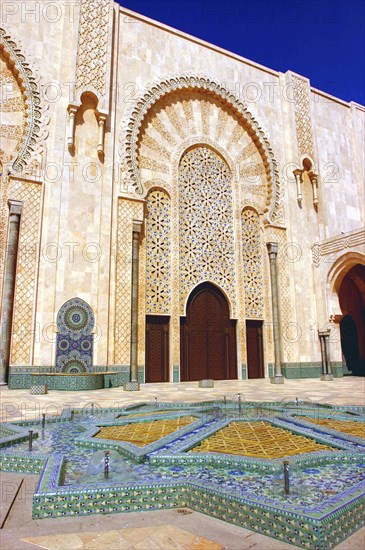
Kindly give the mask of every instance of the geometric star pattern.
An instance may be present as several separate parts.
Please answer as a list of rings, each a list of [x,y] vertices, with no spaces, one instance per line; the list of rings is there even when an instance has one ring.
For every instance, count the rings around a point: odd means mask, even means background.
[[[208,280],[217,283],[231,298],[233,304],[235,301],[235,266],[232,197],[232,175],[227,165],[221,157],[210,148],[199,146],[186,152],[180,161],[179,170],[179,206],[180,228],[180,308],[183,309],[186,298],[193,287],[199,282]]]
[[[260,224],[258,214],[251,208],[244,208],[241,218],[242,222],[242,245],[243,267],[243,280],[245,295],[245,314],[246,318],[264,318],[264,303],[263,290],[264,286],[262,272],[262,261],[260,231]]]
[[[152,190],[149,194],[147,198],[146,238],[147,242],[146,261],[146,314],[166,314],[170,313],[170,305],[171,297],[170,280],[171,268],[170,264],[171,250],[170,207],[170,200],[167,194],[160,190]]]

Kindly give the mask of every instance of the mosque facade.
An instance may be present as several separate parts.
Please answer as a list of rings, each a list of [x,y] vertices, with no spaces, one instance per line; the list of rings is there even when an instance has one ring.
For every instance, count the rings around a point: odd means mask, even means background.
[[[280,73],[125,9],[111,0],[78,0],[74,2],[4,2],[0,32],[1,187],[0,260],[1,332],[0,353],[1,381],[11,388],[31,387],[34,375],[81,375],[103,372],[103,383],[135,389],[139,383],[264,378],[280,384],[287,378],[335,379],[348,374],[365,375],[364,106],[338,99],[312,87],[309,79],[289,71]]]

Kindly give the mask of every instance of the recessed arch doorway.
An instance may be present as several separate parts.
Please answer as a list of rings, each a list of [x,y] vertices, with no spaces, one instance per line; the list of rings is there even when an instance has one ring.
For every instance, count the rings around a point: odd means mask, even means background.
[[[365,266],[357,264],[348,271],[342,280],[338,292],[340,305],[343,316],[340,323],[341,341],[342,352],[346,362],[347,368],[351,371],[353,375],[365,376]]]
[[[217,380],[237,378],[236,335],[236,322],[230,319],[229,307],[226,297],[215,285],[205,282],[196,287],[191,294],[187,302],[186,317],[181,317],[180,334],[181,381],[194,381],[204,379],[212,379]]]

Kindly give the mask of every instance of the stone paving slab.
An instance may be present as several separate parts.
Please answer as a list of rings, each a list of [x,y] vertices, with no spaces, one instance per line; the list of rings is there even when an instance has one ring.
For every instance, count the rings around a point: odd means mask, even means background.
[[[31,395],[28,390],[9,390],[7,386],[0,386],[1,412],[0,421],[9,421],[17,419],[27,419],[40,418],[42,411],[51,416],[60,414],[64,407],[81,408],[93,402],[102,407],[120,407],[141,402],[154,402],[156,396],[159,402],[196,402],[214,399],[237,399],[237,394],[241,394],[242,401],[270,401],[293,400],[297,397],[301,400],[310,400],[314,402],[341,405],[365,405],[365,377],[342,377],[331,382],[315,379],[285,380],[284,385],[272,385],[268,379],[247,380],[215,381],[215,388],[199,388],[198,382],[145,384],[141,384],[141,390],[136,392],[124,391],[122,387],[88,391],[51,391],[45,395]]]
[[[17,494],[21,488],[24,478],[23,474],[6,474],[0,471],[0,528],[3,528],[10,510],[14,502],[15,498]]]

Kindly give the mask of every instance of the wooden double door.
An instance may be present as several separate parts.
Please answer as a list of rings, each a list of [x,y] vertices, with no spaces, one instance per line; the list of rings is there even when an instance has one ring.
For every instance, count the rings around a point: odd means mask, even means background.
[[[187,314],[185,318],[181,318],[180,333],[181,381],[194,381],[204,379],[213,379],[217,380],[237,378],[236,339],[236,322],[230,319],[228,305],[226,299],[219,289],[209,283],[205,283],[198,286],[193,292],[188,301],[187,308]]]

